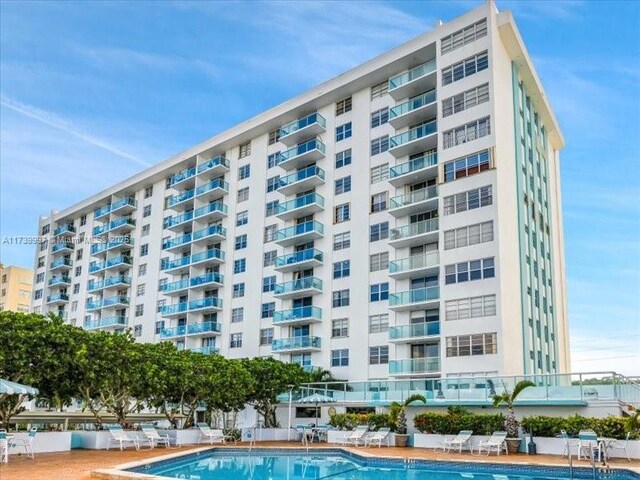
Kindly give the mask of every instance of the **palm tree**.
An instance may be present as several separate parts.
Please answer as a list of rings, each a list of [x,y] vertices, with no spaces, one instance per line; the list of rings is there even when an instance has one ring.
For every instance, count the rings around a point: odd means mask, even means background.
[[[504,422],[505,429],[509,438],[517,438],[518,432],[518,423],[515,416],[514,407],[514,403],[521,392],[525,389],[536,385],[532,382],[527,380],[522,380],[516,384],[512,392],[509,392],[505,384],[503,394],[497,394],[493,396],[493,403],[494,407],[497,407],[504,403],[508,407],[508,412]]]
[[[390,423],[396,433],[402,435],[406,435],[407,431],[406,416],[406,408],[412,403],[416,401],[421,401],[422,403],[426,403],[426,399],[423,395],[415,394],[410,396],[402,403],[394,402],[390,405],[389,410]]]

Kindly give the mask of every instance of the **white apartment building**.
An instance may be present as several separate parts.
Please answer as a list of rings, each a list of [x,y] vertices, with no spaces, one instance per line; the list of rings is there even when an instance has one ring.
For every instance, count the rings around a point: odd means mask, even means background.
[[[180,347],[234,358],[269,355],[310,368],[330,369],[337,378],[354,380],[569,372],[568,335],[559,160],[563,138],[511,14],[488,3],[465,14],[253,118],[62,211],[39,219],[39,233],[48,239],[36,251],[33,311],[52,312],[85,329],[118,331],[129,327],[141,342],[171,341]]]

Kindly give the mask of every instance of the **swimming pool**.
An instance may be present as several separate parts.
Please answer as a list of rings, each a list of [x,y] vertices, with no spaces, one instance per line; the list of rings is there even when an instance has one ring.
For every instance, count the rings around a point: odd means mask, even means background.
[[[255,449],[251,451],[244,449],[216,448],[163,461],[155,462],[132,468],[127,471],[171,478],[197,480],[411,480],[544,480],[569,478],[569,468],[554,467],[496,464],[489,463],[441,462],[360,456],[340,449],[305,450],[301,449]],[[613,474],[607,475],[606,480],[639,480],[640,476],[629,470],[616,470]],[[582,468],[573,468],[573,478],[594,480],[592,469]]]

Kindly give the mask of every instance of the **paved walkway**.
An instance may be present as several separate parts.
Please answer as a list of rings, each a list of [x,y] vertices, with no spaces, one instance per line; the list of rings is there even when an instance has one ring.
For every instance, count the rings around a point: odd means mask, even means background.
[[[166,449],[161,447],[153,450],[143,449],[139,451],[131,450],[120,451],[114,450],[76,450],[60,453],[37,454],[34,461],[23,456],[11,455],[9,464],[0,464],[0,480],[89,480],[93,469],[113,467],[120,464],[162,456],[168,453],[187,452],[195,448],[200,448],[205,445]],[[439,460],[487,461],[486,457],[473,456],[467,453],[459,454],[455,453],[445,454],[431,450],[414,448],[381,447],[349,449],[359,453],[385,456]],[[506,462],[528,464],[567,465],[567,459],[560,456],[515,454],[507,456],[491,456],[489,462]],[[631,464],[625,460],[615,459],[610,463],[614,466],[630,468],[640,472],[640,461],[634,460]],[[258,447],[300,447],[300,443],[290,442],[260,442]],[[588,462],[575,461],[573,465],[588,466]],[[327,447],[327,444],[314,444],[313,447]]]

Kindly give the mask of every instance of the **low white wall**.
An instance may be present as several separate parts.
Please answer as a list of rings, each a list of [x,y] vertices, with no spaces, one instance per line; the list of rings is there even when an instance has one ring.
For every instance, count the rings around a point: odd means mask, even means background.
[[[170,439],[171,445],[189,445],[198,444],[200,440],[200,431],[195,428],[190,429],[180,430],[159,430],[159,435],[168,435]]]
[[[110,434],[106,431],[72,431],[72,449],[106,449]]]
[[[32,445],[34,454],[42,453],[70,451],[71,447],[71,432],[65,431],[67,432],[38,432],[35,437]],[[10,433],[15,437],[9,441],[10,443],[16,441],[21,442],[28,439],[28,433],[25,432]],[[9,454],[24,454],[25,452],[24,448],[20,446],[9,447]]]
[[[255,429],[255,441],[287,441],[290,435],[291,440],[295,440],[299,439],[299,435],[293,428],[290,433],[288,428],[264,428],[260,429]],[[242,440],[244,441],[248,440],[247,434],[248,432],[247,430],[243,430],[243,436]]]

